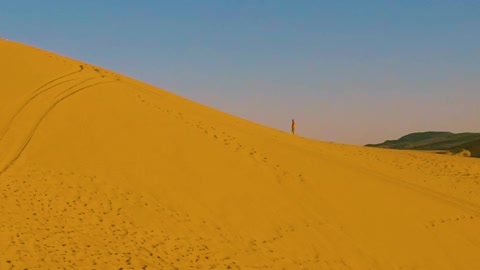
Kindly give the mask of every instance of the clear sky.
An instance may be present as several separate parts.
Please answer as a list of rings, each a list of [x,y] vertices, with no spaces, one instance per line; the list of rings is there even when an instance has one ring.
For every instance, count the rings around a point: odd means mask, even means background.
[[[72,1],[19,1],[0,1],[0,36],[21,42],[104,67],[141,80],[215,108],[265,125],[288,131],[292,117],[297,120],[297,131],[300,135],[322,140],[354,144],[375,143],[397,138],[408,133],[427,130],[460,132],[465,131],[480,132],[480,0],[387,0],[381,1],[339,0],[333,1],[309,0],[222,0],[128,1],[124,0]]]

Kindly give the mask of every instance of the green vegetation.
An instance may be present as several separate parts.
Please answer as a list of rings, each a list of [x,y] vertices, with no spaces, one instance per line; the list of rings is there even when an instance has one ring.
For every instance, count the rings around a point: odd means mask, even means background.
[[[480,133],[462,133],[456,134],[449,132],[431,132],[426,132],[414,133],[404,136],[397,140],[388,140],[380,144],[367,144],[366,147],[374,147],[396,149],[423,150],[435,151],[436,150],[444,150],[454,154],[466,150],[470,151],[472,157],[480,157]]]

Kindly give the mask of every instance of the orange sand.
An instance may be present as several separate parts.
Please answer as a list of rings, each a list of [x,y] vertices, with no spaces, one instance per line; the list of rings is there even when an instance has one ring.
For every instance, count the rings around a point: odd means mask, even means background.
[[[398,151],[360,147],[314,141],[259,125],[212,109],[151,86],[104,69],[11,41],[0,41],[0,269],[346,269],[480,269],[480,160],[412,151]]]

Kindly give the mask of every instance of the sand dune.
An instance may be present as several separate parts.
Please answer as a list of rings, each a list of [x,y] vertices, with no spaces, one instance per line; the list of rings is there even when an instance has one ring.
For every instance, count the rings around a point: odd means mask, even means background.
[[[0,40],[0,237],[0,269],[343,269],[480,269],[480,160],[412,151],[400,151],[368,148],[314,141],[259,125],[212,109],[111,71],[11,41]]]

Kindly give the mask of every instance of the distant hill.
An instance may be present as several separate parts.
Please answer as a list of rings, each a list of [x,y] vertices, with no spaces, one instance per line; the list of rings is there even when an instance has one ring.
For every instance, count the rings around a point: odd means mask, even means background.
[[[469,150],[471,157],[480,157],[480,133],[459,133],[457,134],[449,132],[434,132],[430,131],[428,132],[411,133],[396,140],[388,140],[383,143],[377,144],[367,144],[366,147],[374,147],[394,149],[424,150],[433,151],[437,151],[442,150],[454,154],[460,153],[464,150]]]

